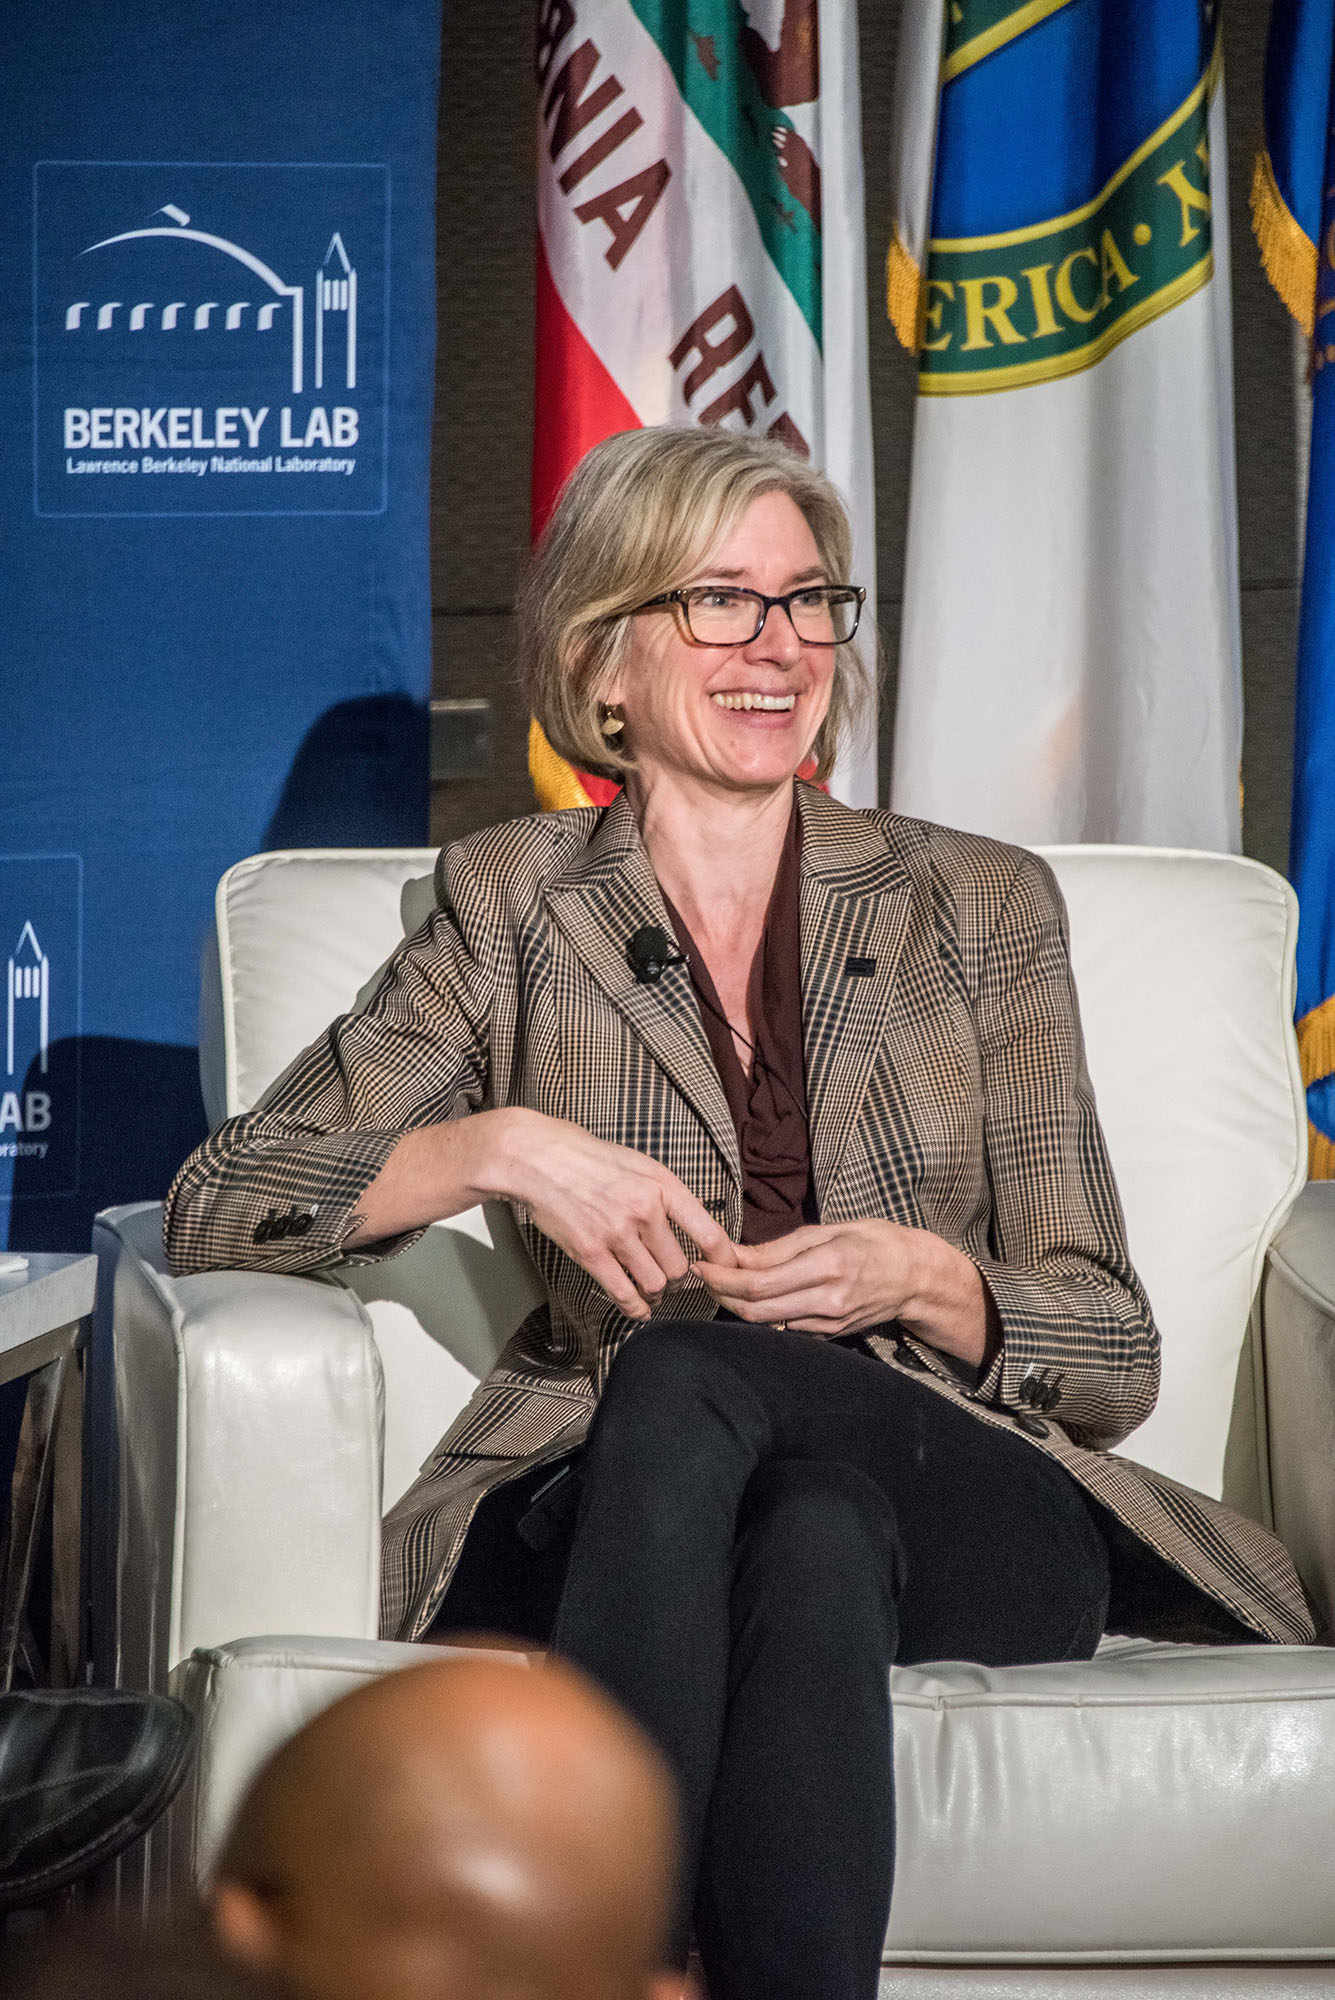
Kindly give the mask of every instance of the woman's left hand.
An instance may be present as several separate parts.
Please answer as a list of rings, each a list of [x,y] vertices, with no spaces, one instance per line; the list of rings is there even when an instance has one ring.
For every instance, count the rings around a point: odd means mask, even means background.
[[[700,1260],[692,1268],[722,1306],[744,1321],[790,1328],[831,1339],[896,1319],[924,1340],[976,1366],[982,1358],[986,1341],[986,1309],[982,1280],[976,1266],[963,1253],[930,1232],[878,1219],[862,1219],[837,1224],[804,1226],[766,1245],[736,1245],[737,1267],[727,1267]]]

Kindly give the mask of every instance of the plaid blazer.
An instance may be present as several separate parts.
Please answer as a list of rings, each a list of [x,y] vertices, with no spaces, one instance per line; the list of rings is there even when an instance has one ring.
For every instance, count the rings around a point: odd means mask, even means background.
[[[973,1384],[931,1347],[889,1328],[869,1341],[887,1367],[909,1368],[984,1424],[1009,1428],[1060,1462],[1134,1533],[1264,1638],[1305,1642],[1314,1626],[1290,1558],[1269,1533],[1220,1504],[1109,1451],[1148,1415],[1157,1396],[1159,1345],[1148,1302],[1127,1256],[1120,1205],[1086,1070],[1060,893],[1046,864],[1024,850],[882,812],[857,812],[799,784],[803,837],[800,894],[804,1025],[813,1174],[824,1221],[876,1216],[936,1231],[975,1260],[997,1303],[1005,1339],[985,1378]],[[645,922],[671,926],[625,795],[610,808],[537,815],[484,830],[439,855],[436,911],[392,958],[366,1010],[338,1019],[289,1069],[254,1112],[224,1123],[184,1164],[167,1199],[166,1250],[175,1270],[246,1266],[308,1272],[395,1253],[412,1235],[344,1256],[361,1197],[405,1130],[493,1106],[523,1104],[659,1158],[739,1237],[743,1202],[736,1135],[689,981],[636,984],[625,941]],[[519,1213],[518,1219],[550,1301],[522,1327],[385,1522],[382,1629],[388,1637],[420,1637],[438,1609],[477,1502],[491,1487],[571,1450],[584,1436],[613,1356],[635,1329],[587,1274]],[[686,1283],[656,1308],[663,1318],[713,1317],[717,1306],[704,1288]],[[304,1234],[269,1235],[262,1221],[273,1209],[301,1211]],[[875,962],[872,977],[845,974],[852,956]]]

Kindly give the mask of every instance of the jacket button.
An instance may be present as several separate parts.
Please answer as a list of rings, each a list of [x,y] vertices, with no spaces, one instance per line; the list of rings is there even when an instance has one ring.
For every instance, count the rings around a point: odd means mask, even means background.
[[[1016,1425],[1031,1436],[1037,1438],[1046,1438],[1049,1434],[1049,1426],[1040,1419],[1021,1413],[1016,1413],[1015,1418]]]
[[[898,1359],[903,1365],[916,1372],[930,1372],[928,1363],[912,1348],[905,1341],[900,1341],[897,1346],[896,1353]]]

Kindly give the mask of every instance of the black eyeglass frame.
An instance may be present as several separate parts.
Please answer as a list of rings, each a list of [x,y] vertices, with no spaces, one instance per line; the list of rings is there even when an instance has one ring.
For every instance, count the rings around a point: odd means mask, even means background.
[[[635,612],[664,607],[672,608],[678,614],[678,625],[687,643],[701,648],[714,648],[752,644],[762,633],[771,609],[781,606],[802,645],[832,647],[849,643],[856,634],[866,596],[865,587],[849,585],[807,584],[781,596],[771,596],[748,588],[727,586],[730,595],[752,600],[757,605],[757,622],[749,638],[724,641],[698,639],[690,628],[690,603],[693,597],[721,586],[700,585],[663,593],[636,607]],[[815,593],[829,593],[831,602],[846,602],[851,598],[855,605],[852,629],[843,639],[807,640],[798,630],[791,611],[792,600]]]

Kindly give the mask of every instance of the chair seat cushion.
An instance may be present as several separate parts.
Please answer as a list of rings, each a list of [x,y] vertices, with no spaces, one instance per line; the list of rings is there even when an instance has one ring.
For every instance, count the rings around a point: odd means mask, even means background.
[[[886,1961],[1008,1962],[1335,1958],[1335,1649],[1254,1646],[1205,1648],[1111,1639],[1093,1661],[1000,1670],[953,1662],[894,1670],[898,1866]],[[206,1875],[229,1816],[258,1764],[311,1715],[371,1675],[442,1655],[444,1649],[354,1639],[253,1638],[194,1654],[173,1683],[200,1721],[200,1795],[193,1826],[197,1870]]]
[[[1111,1639],[1093,1661],[996,1670],[956,1662],[894,1671],[899,1858],[887,1950],[889,1960],[1335,1957],[1335,1650],[1315,1647],[1199,1647]]]

